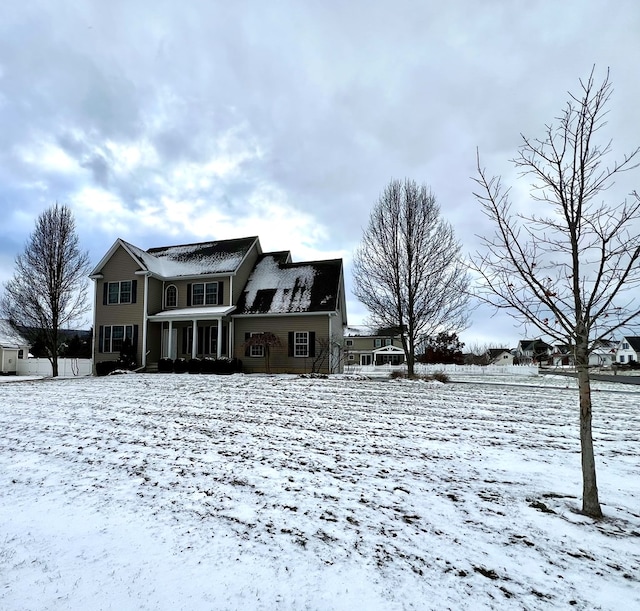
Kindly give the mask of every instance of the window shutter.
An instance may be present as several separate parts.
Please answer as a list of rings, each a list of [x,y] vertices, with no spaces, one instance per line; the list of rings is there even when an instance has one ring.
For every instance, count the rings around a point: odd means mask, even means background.
[[[131,291],[131,304],[135,304],[137,300],[137,280],[132,280]]]
[[[288,354],[289,358],[294,356],[294,332],[289,332],[288,335]]]
[[[108,293],[108,282],[104,282],[103,287],[103,305],[107,305]]]
[[[223,290],[224,285],[223,281],[219,281],[218,284],[218,296],[217,294],[218,300],[218,305],[224,305]]]
[[[187,306],[191,306],[192,302],[192,285],[193,284],[189,283],[187,285]]]
[[[246,357],[250,356],[250,348],[246,343],[249,339],[250,337],[250,333],[245,333],[245,354]]]
[[[104,326],[100,324],[99,328],[98,343],[98,352],[101,353],[103,352],[104,332]]]
[[[138,343],[138,331],[139,325],[135,324],[133,327],[132,347],[135,352],[137,353]]]
[[[309,332],[308,339],[309,337],[309,344],[308,348],[310,357],[315,357],[316,332]]]

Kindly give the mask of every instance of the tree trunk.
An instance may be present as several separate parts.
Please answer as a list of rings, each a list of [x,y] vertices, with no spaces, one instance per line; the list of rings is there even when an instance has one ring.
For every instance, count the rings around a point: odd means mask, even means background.
[[[584,342],[579,342],[576,351],[576,362],[578,373],[578,381],[580,412],[580,430],[581,452],[583,483],[583,497],[582,512],[586,515],[596,518],[602,518],[602,513],[598,496],[592,432],[592,412],[591,399],[590,376],[588,366],[588,353]]]

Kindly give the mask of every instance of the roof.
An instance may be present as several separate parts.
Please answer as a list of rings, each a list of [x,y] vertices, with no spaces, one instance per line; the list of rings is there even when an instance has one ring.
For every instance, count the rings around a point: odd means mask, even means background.
[[[228,314],[234,309],[234,306],[204,306],[200,307],[193,307],[178,309],[165,310],[153,315],[149,315],[148,319],[153,321],[178,320],[185,320],[190,321],[196,318],[203,320],[211,320],[219,318]]]
[[[510,354],[512,354],[511,353],[510,349],[506,348],[488,348],[487,352],[490,358],[494,358],[501,355],[502,353],[506,352]]]
[[[639,352],[640,352],[640,337],[632,336],[625,336],[624,339],[630,346],[634,351]]]
[[[250,249],[257,243],[259,248],[258,238],[254,236],[243,238],[150,248],[146,251],[121,239],[117,240],[107,254],[96,267],[91,275],[99,273],[118,247],[122,246],[139,264],[142,271],[147,271],[157,276],[164,278],[187,277],[205,275],[234,273],[239,267]]]
[[[289,251],[274,253],[266,253],[260,256],[247,282],[245,289],[238,302],[236,314],[281,314],[327,312],[332,312],[338,310],[342,278],[342,259],[297,263],[291,263]]]
[[[0,319],[0,347],[5,348],[18,349],[18,348],[31,345],[19,332],[17,332],[7,319]]]

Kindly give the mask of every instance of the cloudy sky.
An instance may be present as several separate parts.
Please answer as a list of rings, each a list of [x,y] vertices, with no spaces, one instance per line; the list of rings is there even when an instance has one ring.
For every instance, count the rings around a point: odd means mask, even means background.
[[[472,194],[476,147],[491,174],[513,175],[511,164],[521,133],[536,137],[561,111],[568,95],[595,65],[599,81],[610,67],[614,91],[607,128],[619,155],[640,143],[640,4],[635,0],[482,0],[393,0],[235,0],[86,0],[3,0],[0,17],[0,283],[12,275],[14,258],[23,248],[38,214],[57,200],[73,208],[83,246],[95,264],[118,236],[143,248],[259,234],[264,249],[290,249],[295,260],[344,257],[348,290],[351,284],[351,259],[373,204],[390,179],[407,177],[432,186],[445,218],[452,223],[465,253],[474,251],[478,234],[491,232]],[[523,332],[508,318],[479,307],[463,337],[466,341],[514,344]],[[361,323],[367,314],[349,293],[349,322]],[[616,185],[624,197],[629,185]],[[523,184],[514,194],[527,195]]]

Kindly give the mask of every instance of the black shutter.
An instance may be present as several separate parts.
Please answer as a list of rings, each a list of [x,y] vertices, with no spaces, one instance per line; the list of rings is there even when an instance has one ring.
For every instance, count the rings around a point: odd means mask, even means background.
[[[104,326],[100,324],[99,328],[98,343],[98,352],[101,353],[103,352],[104,336]]]
[[[289,332],[288,335],[288,354],[289,358],[294,356],[294,332]]]
[[[223,281],[219,281],[218,284],[218,305],[224,305],[223,290],[224,285]]]
[[[138,331],[139,325],[135,324],[133,327],[132,347],[135,352],[137,353],[138,343]]]
[[[187,285],[187,306],[191,306],[192,302],[192,285],[193,284],[189,283]]]
[[[246,343],[249,339],[250,337],[250,333],[245,333],[245,353],[244,353],[246,357],[249,357],[250,355],[250,348]]]
[[[107,305],[108,295],[108,282],[104,282],[103,287],[103,305]]]
[[[316,332],[309,332],[309,336],[308,334],[309,340],[309,356],[311,357],[315,357]]]
[[[132,280],[131,291],[132,291],[131,296],[131,303],[135,304],[137,300],[137,280]]]

